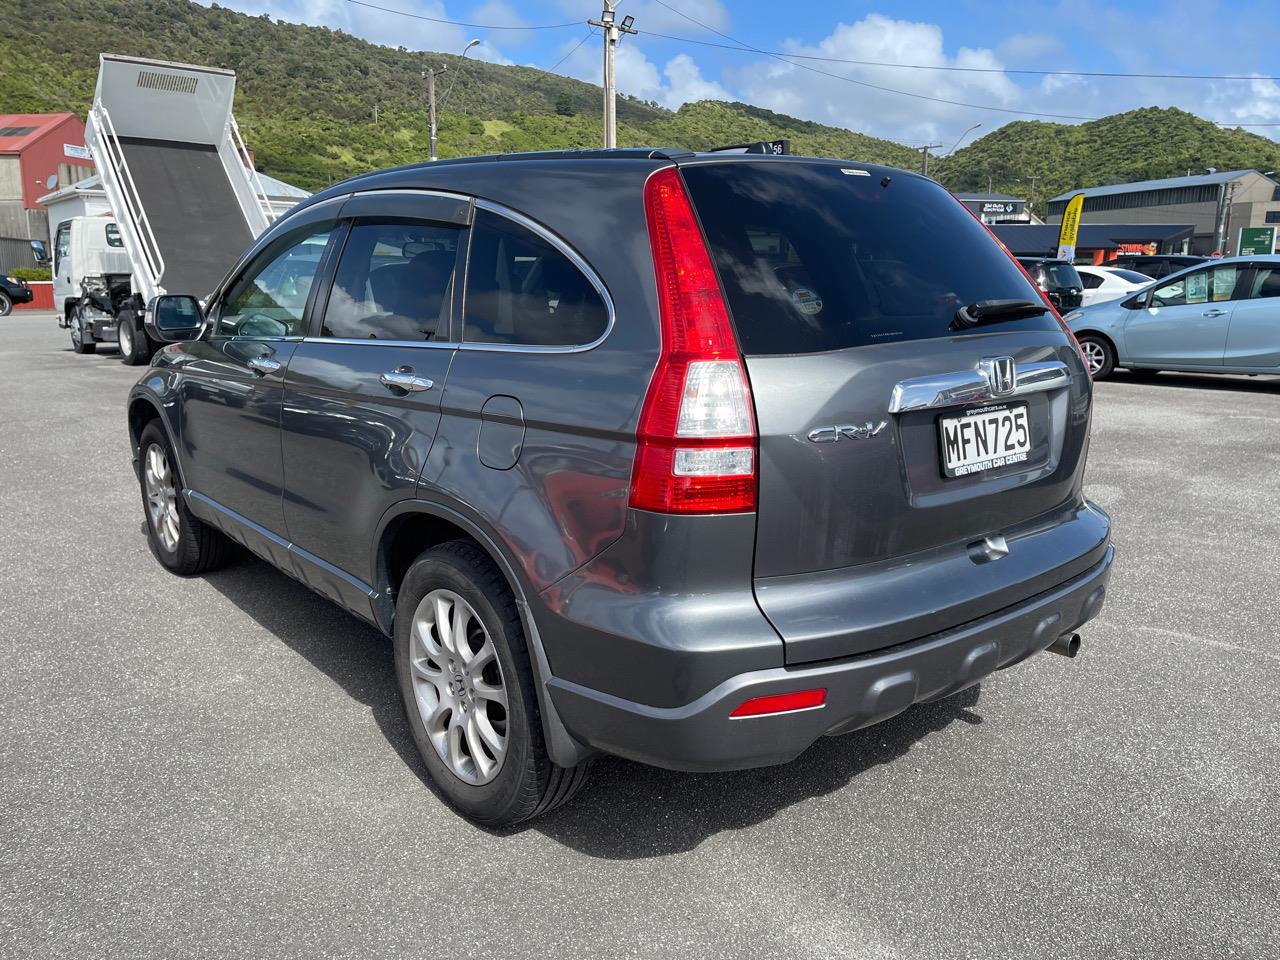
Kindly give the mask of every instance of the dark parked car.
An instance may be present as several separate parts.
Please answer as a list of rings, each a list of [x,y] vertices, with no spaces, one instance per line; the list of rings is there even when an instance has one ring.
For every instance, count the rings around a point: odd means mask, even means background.
[[[1039,287],[1045,292],[1055,308],[1061,313],[1081,307],[1083,300],[1084,282],[1073,264],[1064,260],[1038,258],[1018,257],[1019,261]]]
[[[1135,271],[1154,279],[1159,279],[1184,269],[1204,263],[1211,258],[1191,255],[1122,255],[1102,265],[1109,267]]]
[[[25,281],[10,275],[0,274],[0,316],[7,316],[12,310],[14,304],[23,303],[29,303],[33,298],[33,293]]]
[[[982,226],[938,184],[906,171],[805,158],[620,150],[478,158],[400,168],[348,180],[305,201],[267,230],[207,301],[168,295],[150,304],[145,324],[163,348],[129,397],[128,420],[152,549],[164,566],[184,576],[213,568],[236,541],[390,635],[409,725],[431,775],[449,801],[480,823],[511,824],[556,806],[579,788],[592,755],[605,752],[682,770],[721,770],[787,762],[824,735],[850,732],[959,690],[1047,648],[1074,655],[1080,626],[1099,612],[1112,564],[1108,516],[1081,496],[1092,389],[1079,350],[1047,302]]]

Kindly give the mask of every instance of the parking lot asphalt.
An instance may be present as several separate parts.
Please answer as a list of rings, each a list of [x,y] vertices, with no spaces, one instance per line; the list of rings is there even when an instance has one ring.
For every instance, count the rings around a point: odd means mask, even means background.
[[[123,399],[140,372],[122,365],[113,349],[78,357],[49,316],[0,319],[0,957],[504,957],[1199,958],[1280,956],[1280,588],[1280,378],[1119,377],[1098,387],[1087,492],[1113,514],[1118,558],[1109,601],[1077,660],[1041,655],[944,702],[919,706],[876,728],[821,742],[789,766],[724,775],[686,775],[605,759],[580,797],[553,815],[513,832],[489,833],[462,821],[430,792],[401,715],[387,640],[266,565],[251,558],[201,579],[172,578],[149,556],[127,442]]]

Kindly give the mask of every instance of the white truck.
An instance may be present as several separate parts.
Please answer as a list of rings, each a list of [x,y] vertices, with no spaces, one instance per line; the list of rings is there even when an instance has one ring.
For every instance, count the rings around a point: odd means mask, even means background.
[[[270,223],[269,202],[231,111],[235,88],[234,71],[102,53],[94,102],[86,124],[86,143],[94,159],[127,262],[128,284],[116,273],[96,277],[80,273],[77,288],[67,290],[57,303],[77,352],[92,352],[98,343],[118,341],[125,363],[146,364],[155,348],[142,326],[145,307],[159,293],[186,293],[206,298],[241,254]],[[73,264],[77,221],[98,218],[77,218],[68,222]]]

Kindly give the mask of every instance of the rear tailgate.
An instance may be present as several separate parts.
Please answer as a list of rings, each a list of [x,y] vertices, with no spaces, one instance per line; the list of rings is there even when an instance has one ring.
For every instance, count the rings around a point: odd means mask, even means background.
[[[1076,348],[1050,313],[956,332],[948,328],[958,306],[983,300],[1039,298],[1020,270],[961,206],[930,180],[880,168],[763,160],[682,167],[719,270],[744,354],[755,402],[760,448],[755,584],[758,602],[784,638],[788,663],[847,656],[907,641],[974,619],[1047,589],[1087,569],[1105,550],[1106,523],[1079,500],[1092,391]]]

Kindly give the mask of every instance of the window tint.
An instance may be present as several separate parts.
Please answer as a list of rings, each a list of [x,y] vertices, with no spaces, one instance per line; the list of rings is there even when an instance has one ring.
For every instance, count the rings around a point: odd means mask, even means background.
[[[940,186],[915,176],[815,163],[740,162],[699,164],[682,169],[716,262],[743,350],[749,354],[790,354],[819,352],[878,342],[952,336],[949,326],[959,306],[987,299],[1041,300],[1019,269],[973,217]],[[1001,324],[1004,329],[1051,329],[1055,323],[1048,315]]]
[[[118,225],[114,223],[109,223],[105,225],[105,236],[107,246],[113,248],[123,248],[123,242],[119,230]]]
[[[1131,283],[1140,284],[1144,284],[1149,283],[1154,278],[1134,270],[1114,270],[1115,275]]]
[[[260,255],[231,286],[221,305],[213,336],[247,336],[268,338],[301,335],[303,317],[308,297],[327,243],[336,227],[334,223],[325,223],[281,238]]]
[[[1168,306],[1193,305],[1232,300],[1241,271],[1236,265],[1199,270],[1180,276],[1173,282],[1155,289],[1152,296],[1152,306]]]
[[[55,271],[59,268],[64,258],[68,257],[70,246],[70,237],[71,223],[63,223],[58,226],[56,233],[54,257],[55,257]]]
[[[345,244],[324,315],[321,336],[334,338],[415,341],[448,339],[450,301],[460,230],[455,227],[404,220],[392,221],[364,221],[355,223]]]
[[[1260,266],[1254,272],[1248,293],[1248,299],[1259,299],[1280,297],[1280,267]]]
[[[589,345],[603,335],[608,325],[608,310],[600,294],[579,268],[553,245],[518,224],[489,211],[478,210],[473,224],[465,303],[464,340],[472,342],[554,346]]]
[[[1095,274],[1088,272],[1080,272],[1080,277],[1084,287],[1088,289],[1095,289],[1101,286],[1104,278],[1100,275]]]
[[[1080,288],[1082,284],[1081,276],[1073,265],[1064,263],[1048,263],[1043,266],[1046,278],[1046,289],[1055,290],[1074,288]]]

